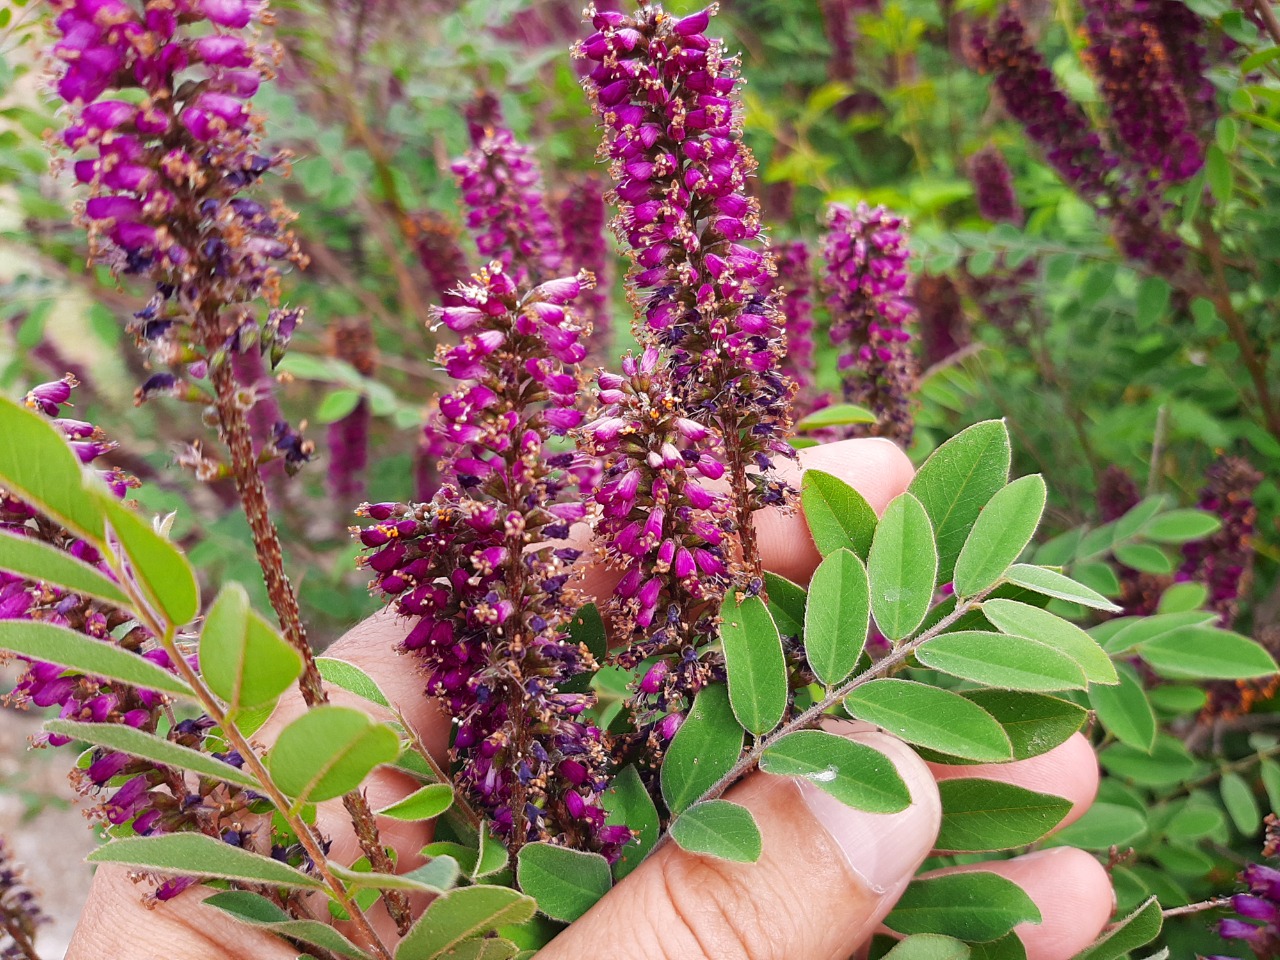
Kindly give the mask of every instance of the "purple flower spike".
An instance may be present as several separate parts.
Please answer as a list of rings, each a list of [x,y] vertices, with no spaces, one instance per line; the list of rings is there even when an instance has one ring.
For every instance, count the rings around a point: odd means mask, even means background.
[[[566,262],[590,271],[596,278],[596,285],[577,299],[583,320],[591,325],[592,331],[589,342],[592,354],[600,358],[607,354],[610,342],[612,321],[609,310],[609,293],[613,283],[613,257],[606,233],[607,217],[603,186],[596,177],[585,177],[571,184],[560,205],[560,225]]]
[[[974,186],[979,213],[990,222],[1022,225],[1025,215],[1014,191],[1011,172],[1003,153],[993,145],[988,145],[973,155],[969,162],[969,174]]]
[[[908,250],[905,236],[906,222],[881,207],[871,208],[861,202],[855,210],[835,203],[828,210],[825,244],[827,302],[831,312],[831,341],[842,351],[837,365],[843,375],[845,399],[875,411],[878,423],[850,431],[854,435],[871,434],[890,438],[904,447],[910,445],[914,424],[910,401],[915,387],[915,360],[910,348],[913,307],[906,295]]]

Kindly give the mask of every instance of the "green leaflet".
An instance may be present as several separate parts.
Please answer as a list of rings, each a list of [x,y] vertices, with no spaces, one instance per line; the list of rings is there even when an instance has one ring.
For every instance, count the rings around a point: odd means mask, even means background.
[[[614,874],[619,881],[638,866],[656,842],[659,834],[659,814],[648,791],[644,785],[634,765],[629,765],[613,778],[608,788],[602,796],[602,804],[607,812],[606,824],[624,824],[639,834],[635,842],[627,845],[614,866]]]
[[[978,705],[953,692],[925,684],[901,679],[889,678],[874,680],[856,687],[845,699],[844,706],[853,717],[875,724],[907,742],[953,756],[981,762],[1000,762],[1012,759],[1012,748],[1009,737],[994,717]]]
[[[799,638],[803,635],[806,600],[806,589],[784,578],[766,571],[765,576],[765,584],[769,599],[768,607],[781,635]]]
[[[762,839],[757,825],[751,813],[742,806],[723,800],[713,800],[694,805],[679,816],[671,825],[670,832],[673,840],[687,851],[736,862],[756,862],[762,853]]]
[[[1011,447],[1004,421],[986,421],[970,427],[948,440],[932,453],[916,474],[908,490],[925,506],[934,530],[939,554],[938,578],[942,583],[951,580],[958,555],[978,515],[994,494],[1007,483],[1011,459]]]
[[[364,671],[355,665],[342,660],[329,657],[317,657],[315,662],[322,678],[329,683],[381,706],[390,708],[390,703],[375,681]]]
[[[323,886],[320,880],[279,861],[244,850],[203,834],[189,833],[173,833],[159,836],[126,838],[111,841],[91,852],[85,859],[92,863],[115,863],[164,874],[186,875],[264,883],[275,886],[302,888],[319,888]]]
[[[970,960],[970,949],[968,945],[952,938],[935,934],[922,934],[905,938],[883,956],[883,960]]]
[[[223,911],[243,922],[265,931],[318,946],[333,953],[358,960],[365,960],[369,955],[357,947],[330,925],[315,920],[295,920],[268,899],[247,891],[223,891],[203,900],[201,905]]]
[[[347,707],[325,705],[312,708],[286,726],[268,755],[267,763],[273,779],[280,789],[295,800],[295,807],[336,797],[358,787],[373,767],[394,761],[399,752],[399,739],[393,730],[385,724],[375,722],[363,711]]]
[[[194,691],[179,677],[137,654],[114,645],[44,621],[0,620],[0,649],[35,659],[51,662],[88,675],[121,681],[139,687],[194,699]]]
[[[921,503],[908,492],[890,502],[876,528],[867,563],[871,594],[871,609],[880,630],[889,640],[898,641],[910,636],[922,623],[932,602],[936,579],[938,559],[929,517]]]
[[[433,819],[446,811],[452,805],[454,797],[453,787],[448,783],[426,784],[406,797],[377,811],[378,815],[405,821],[419,821]]]
[[[748,597],[740,603],[731,595],[726,597],[721,608],[720,636],[725,659],[729,696],[734,714],[746,730],[760,737],[778,725],[786,708],[788,689],[787,667],[778,630],[764,602],[758,597]]]
[[[1122,663],[1117,666],[1119,681],[1118,686],[1091,686],[1089,690],[1089,700],[1103,726],[1120,741],[1143,751],[1150,751],[1154,743],[1156,732],[1156,718],[1143,686],[1130,664]]]
[[[1161,907],[1156,898],[1152,897],[1104,934],[1088,949],[1076,956],[1075,960],[1120,960],[1138,948],[1150,943],[1159,935],[1163,922]]]
[[[181,745],[123,724],[86,723],[52,718],[43,725],[47,731],[152,761],[162,765],[188,771],[207,777],[260,790],[261,786],[249,772],[223,762],[208,754]]]
[[[131,602],[119,586],[96,569],[58,548],[28,536],[19,536],[0,531],[0,570],[8,571],[28,579],[56,586],[80,595],[100,599],[126,610],[131,608]]]
[[[517,878],[520,889],[536,899],[540,911],[548,917],[565,922],[572,922],[584,914],[611,888],[612,880],[609,864],[603,856],[541,842],[523,845],[518,855]]]
[[[99,490],[96,495],[103,512],[128,556],[132,574],[151,604],[176,628],[191,621],[199,612],[200,594],[193,567],[181,551],[165,537],[154,530],[149,522],[119,501],[109,491]]]
[[[795,431],[802,432],[836,426],[870,423],[875,423],[878,419],[874,412],[864,407],[852,404],[834,404],[809,414],[795,424]]]
[[[434,900],[396,948],[394,960],[441,960],[470,940],[484,936],[499,927],[526,922],[533,917],[536,907],[534,899],[507,888],[487,885],[478,885],[454,889]]]
[[[804,645],[807,661],[819,681],[829,687],[836,686],[851,674],[863,649],[869,624],[870,596],[867,572],[861,560],[852,551],[842,548],[828,555],[817,568],[811,581],[805,608]]]
[[[292,685],[303,670],[303,659],[272,626],[251,610],[247,593],[240,584],[232,582],[224,586],[208,613],[200,636],[199,657],[203,678],[211,690],[226,703],[229,713],[271,704]]]
[[[1105,651],[1083,629],[1043,609],[1026,604],[1004,599],[989,599],[982,604],[983,615],[1002,632],[1039,641],[1065,654],[1075,661],[1089,681],[1096,684],[1114,684],[1118,682],[1116,671]]]
[[[1044,595],[1111,612],[1118,612],[1121,608],[1096,591],[1056,571],[1040,566],[1014,563],[1006,572],[1005,578],[1008,582]]]
[[[1040,922],[1041,915],[1034,902],[1017,884],[995,874],[986,872],[968,872],[914,880],[884,922],[890,928],[904,934],[939,933],[974,941],[991,941],[1003,936],[1022,922]]]
[[[1071,802],[1061,797],[1032,791],[1013,784],[981,778],[956,778],[940,781],[939,787],[943,808],[942,825],[936,845],[939,849],[966,851],[1004,850],[1024,846],[1040,839],[1059,824],[1071,809]]]
[[[671,812],[677,815],[689,807],[733,767],[742,751],[744,733],[731,708],[726,687],[712,684],[699,692],[690,711],[668,748],[660,772],[662,796]]]
[[[960,597],[971,597],[995,585],[1028,545],[1038,525],[1045,506],[1047,491],[1043,478],[1038,475],[1031,475],[1014,481],[997,492],[983,509],[973,526],[956,561],[954,576],[955,593]]]
[[[1253,640],[1236,633],[1211,627],[1188,627],[1173,631],[1141,644],[1138,648],[1139,655],[1161,676],[1176,679],[1245,679],[1269,676],[1277,672],[1276,663],[1269,653]]]
[[[1084,724],[1088,714],[1084,708],[1065,700],[1041,694],[994,689],[966,690],[962,696],[982,707],[1001,724],[1013,747],[1013,759],[1020,760],[1043,754],[1064,742]]]
[[[875,511],[856,490],[833,475],[814,469],[808,469],[802,476],[801,504],[805,518],[818,551],[824,556],[840,548],[847,548],[865,560],[871,544],[876,522]]]
[[[799,777],[851,807],[875,813],[892,813],[905,809],[910,803],[910,793],[891,761],[883,754],[863,744],[821,730],[801,730],[780,738],[762,753],[759,764],[761,770],[768,774]]]
[[[1044,644],[1025,638],[978,631],[965,631],[941,635],[922,645],[916,652],[917,660],[926,665],[958,677],[996,688],[1037,692],[1084,689],[1088,683],[1079,666],[1068,656]]]

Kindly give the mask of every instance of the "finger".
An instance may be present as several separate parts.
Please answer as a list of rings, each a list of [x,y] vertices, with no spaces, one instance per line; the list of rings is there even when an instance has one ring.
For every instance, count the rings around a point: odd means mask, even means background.
[[[540,960],[565,960],[582,956],[606,956],[620,960],[674,956],[688,960],[846,960],[874,928],[906,886],[931,846],[940,822],[940,806],[932,776],[921,760],[900,741],[881,732],[856,731],[845,735],[886,754],[906,782],[914,802],[905,810],[894,814],[870,814],[847,807],[806,781],[754,773],[725,796],[753,811],[763,838],[763,856],[754,864],[735,863],[685,852],[672,843],[665,844],[539,954]]]
[[[1038,907],[1042,918],[1039,924],[1023,923],[1013,929],[1026,947],[1028,960],[1069,960],[1095,940],[1115,910],[1115,898],[1107,872],[1094,856],[1074,848],[1059,847],[1003,861],[949,868],[925,874],[929,877],[959,872],[990,871],[1017,883]]]
[[[1013,784],[1033,791],[1059,796],[1071,801],[1073,807],[1057,827],[1063,827],[1079,819],[1088,809],[1096,798],[1099,782],[1099,771],[1095,752],[1084,736],[1077,733],[1055,748],[1037,757],[1005,764],[951,765],[930,763],[929,767],[938,781],[960,778],[982,778]]]
[[[907,456],[893,442],[880,438],[859,438],[799,450],[799,463],[783,460],[778,462],[778,473],[798,490],[804,469],[818,469],[833,474],[859,491],[877,513],[881,513],[892,499],[907,489],[913,475],[913,468]],[[800,511],[765,508],[754,515],[763,566],[770,571],[802,584],[807,582],[821,559]],[[601,602],[610,597],[622,573],[597,564],[584,568],[580,585],[583,592]],[[575,534],[576,545],[585,552],[590,550],[589,531],[585,523]]]
[[[256,931],[217,909],[201,906],[202,899],[219,891],[206,887],[193,887],[169,901],[152,905],[143,901],[145,888],[130,882],[125,867],[102,866],[97,869],[89,896],[66,954],[66,960],[152,960],[159,956],[180,957],[184,960],[294,960],[298,952],[272,934]]]

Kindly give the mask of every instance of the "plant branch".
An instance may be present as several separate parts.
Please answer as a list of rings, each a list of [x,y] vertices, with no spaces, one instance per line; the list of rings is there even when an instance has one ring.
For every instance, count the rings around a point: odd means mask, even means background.
[[[33,942],[20,921],[16,918],[5,914],[0,922],[0,926],[13,942],[19,952],[14,960],[41,960]]]
[[[1237,773],[1249,769],[1267,759],[1280,755],[1280,745],[1276,745],[1231,763],[1222,765],[1210,773],[1196,780],[1184,784],[1165,797],[1166,800],[1189,794],[1199,788],[1212,783],[1231,773]]]
[[[1268,33],[1276,44],[1280,45],[1280,22],[1273,8],[1271,0],[1253,0],[1252,5],[1262,21]]]
[[[1166,918],[1194,914],[1229,906],[1231,902],[1231,897],[1218,897],[1194,903],[1162,910],[1162,917]]]
[[[268,595],[285,637],[302,658],[304,666],[298,687],[308,707],[328,703],[328,697],[303,626],[297,596],[284,570],[283,551],[278,532],[270,516],[267,494],[259,469],[248,422],[237,399],[238,387],[230,364],[212,365],[211,378],[215,388],[215,402],[222,434],[229,452],[236,489],[251,530],[256,555],[265,579]],[[351,791],[342,798],[361,848],[377,872],[394,873],[394,867],[381,842],[375,818],[366,798],[358,791]],[[401,891],[388,891],[382,893],[388,911],[402,934],[407,932],[412,923],[407,896]]]

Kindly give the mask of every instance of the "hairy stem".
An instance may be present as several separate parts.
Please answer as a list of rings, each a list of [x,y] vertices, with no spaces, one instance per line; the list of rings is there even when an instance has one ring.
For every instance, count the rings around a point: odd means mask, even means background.
[[[1232,898],[1224,896],[1162,910],[1162,917],[1167,918],[1198,913],[1230,906]]]
[[[302,622],[297,596],[284,570],[283,551],[278,531],[270,515],[267,493],[258,466],[247,418],[237,399],[238,387],[230,364],[216,364],[211,371],[221,432],[229,452],[236,489],[251,529],[256,555],[265,579],[268,595],[285,637],[302,658],[304,666],[298,687],[308,707],[328,703],[328,698]],[[350,817],[359,845],[376,872],[394,873],[395,869],[381,842],[375,818],[366,798],[357,790],[343,796],[343,803]],[[401,891],[384,891],[382,895],[388,911],[402,935],[407,932],[412,923],[407,896]]]

